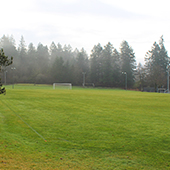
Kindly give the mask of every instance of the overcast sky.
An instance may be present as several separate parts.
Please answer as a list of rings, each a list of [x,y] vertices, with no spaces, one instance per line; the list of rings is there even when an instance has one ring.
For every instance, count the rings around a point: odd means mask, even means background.
[[[92,48],[99,43],[104,46],[110,41],[116,49],[119,50],[121,41],[126,40],[133,49],[134,50],[137,62],[144,62],[144,57],[147,51],[151,49],[151,47],[156,40],[158,43],[162,34],[164,37],[166,50],[170,52],[170,13],[169,6],[170,2],[167,0],[96,0],[4,0],[1,3],[0,17],[1,15],[0,38],[4,35],[12,35],[16,41],[16,45],[18,45],[22,35],[23,35],[27,46],[32,42],[36,47],[39,42],[49,47],[52,41],[56,43],[71,45],[73,49],[78,48],[79,50],[83,47],[89,55]]]

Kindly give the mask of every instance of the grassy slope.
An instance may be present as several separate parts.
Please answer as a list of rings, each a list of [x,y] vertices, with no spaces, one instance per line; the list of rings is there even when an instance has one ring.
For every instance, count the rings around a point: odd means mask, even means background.
[[[170,148],[169,144],[170,140],[170,117],[169,113],[170,107],[170,97],[168,94],[146,93],[128,91],[114,90],[81,89],[63,90],[29,89],[25,89],[8,89],[6,96],[0,95],[0,169],[28,169],[164,169],[169,168],[170,164],[169,165]],[[29,126],[22,121],[23,120],[27,123],[42,136],[42,138],[35,133]],[[44,138],[48,141],[46,142],[42,139]]]

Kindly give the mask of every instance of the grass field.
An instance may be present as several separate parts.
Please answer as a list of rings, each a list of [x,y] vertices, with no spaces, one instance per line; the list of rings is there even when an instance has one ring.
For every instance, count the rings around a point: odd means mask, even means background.
[[[44,169],[66,170],[76,170],[80,169],[85,170],[142,169],[147,169],[151,170],[160,169],[170,169],[170,94],[150,93],[108,89],[88,89],[74,88],[71,90],[53,90],[51,86],[42,86],[20,85],[12,89],[12,86],[7,86],[7,95],[0,95],[0,169],[17,169],[30,170],[35,169],[40,170]]]

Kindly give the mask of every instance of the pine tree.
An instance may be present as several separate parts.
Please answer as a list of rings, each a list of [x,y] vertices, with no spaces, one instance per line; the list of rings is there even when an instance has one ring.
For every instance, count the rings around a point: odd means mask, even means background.
[[[55,59],[57,56],[57,47],[54,42],[52,42],[49,49],[50,55],[50,64],[52,64],[55,60]]]
[[[113,86],[113,69],[112,65],[113,61],[113,49],[114,49],[112,44],[109,41],[107,45],[106,43],[106,47],[105,45],[103,50],[102,57],[102,68],[103,76],[102,81],[104,86],[109,86],[109,87]]]
[[[11,65],[13,61],[13,57],[10,58],[12,59],[8,59],[8,56],[5,56],[5,54],[2,48],[0,51],[0,73],[3,69],[4,68],[5,68],[10,65]],[[0,94],[6,94],[6,89],[3,87],[2,89],[1,77],[0,80]]]
[[[91,52],[90,65],[90,76],[91,82],[95,84],[96,85],[100,85],[101,75],[101,61],[102,53],[103,49],[100,44],[96,45],[95,45],[91,51],[92,53]]]
[[[56,58],[52,66],[51,72],[52,76],[53,80],[52,78],[53,82],[59,83],[64,82],[63,79],[64,81],[64,70],[65,72],[64,62],[62,57],[56,57]]]
[[[25,58],[27,53],[26,44],[23,36],[21,36],[20,44],[19,45],[18,49],[19,55],[22,59]]]
[[[122,72],[126,72],[127,76],[127,86],[128,88],[132,88],[134,84],[135,80],[135,74],[136,64],[135,55],[132,48],[129,45],[127,41],[123,41],[121,45],[121,55],[120,53],[121,57],[122,67]]]
[[[145,60],[145,65],[147,73],[147,81],[149,86],[154,86],[156,90],[157,86],[158,87],[166,86],[166,77],[167,67],[169,64],[169,58],[167,54],[167,52],[164,46],[164,41],[163,36],[161,36],[159,44],[158,45],[155,41],[154,43],[151,50],[146,53]]]
[[[28,68],[27,73],[28,71],[27,76],[28,76],[27,78],[29,83],[35,83],[36,76],[38,72],[38,62],[37,58],[36,49],[33,44],[34,43],[30,43],[28,46],[27,57],[28,55],[27,60]]]
[[[19,43],[18,51],[19,56],[18,54],[18,56],[19,60],[18,58],[16,68],[16,73],[19,79],[19,81],[24,82],[28,82],[27,79],[28,81],[29,67],[28,69],[29,65],[29,61],[27,57],[27,49],[25,41],[23,36],[21,36],[20,45]]]
[[[146,75],[145,66],[144,68],[140,62],[137,67],[136,74],[136,87],[140,89],[142,91],[144,86],[146,83]]]
[[[166,73],[167,71],[167,67],[169,64],[169,59],[166,49],[165,49],[163,36],[161,36],[160,39],[159,43],[160,49],[159,56],[160,54],[160,61],[159,59],[160,65],[161,67],[163,72]]]
[[[77,54],[75,66],[75,75],[76,73],[75,77],[76,81],[75,79],[76,85],[82,85],[83,79],[83,73],[86,73],[86,78],[88,75],[89,65],[88,61],[88,57],[86,51],[82,48],[80,52]]]
[[[113,65],[112,63],[113,67],[113,86],[118,87],[120,87],[121,77],[121,73],[122,75],[121,70],[121,61],[119,52],[115,49],[113,51]]]
[[[15,46],[16,44],[15,45],[15,41],[13,37],[14,36],[9,36],[11,37],[7,36],[3,35],[3,36],[0,41],[0,48],[2,48],[6,55],[9,56],[13,56],[15,60],[18,56],[18,53]]]

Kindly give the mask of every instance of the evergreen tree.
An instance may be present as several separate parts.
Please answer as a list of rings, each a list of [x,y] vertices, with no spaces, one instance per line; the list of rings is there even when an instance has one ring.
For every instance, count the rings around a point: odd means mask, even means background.
[[[57,45],[57,50],[58,54],[60,54],[63,52],[63,49],[61,44],[59,42]],[[61,55],[57,55],[59,56]]]
[[[28,70],[29,64],[29,62],[27,56],[27,50],[25,41],[23,36],[21,36],[20,45],[19,43],[18,52],[18,60],[16,66],[17,70],[16,68],[16,73],[20,82],[24,82],[26,83],[28,79],[29,69]]]
[[[121,83],[120,85],[121,81],[121,73],[122,75],[121,70],[121,61],[119,52],[115,49],[113,51],[113,65],[112,63],[113,71],[113,86],[118,87],[120,87]]]
[[[50,64],[52,64],[57,56],[57,47],[54,42],[52,42],[49,49],[50,51]]]
[[[77,54],[75,66],[75,81],[76,85],[82,85],[83,79],[83,73],[86,73],[86,81],[87,79],[89,67],[88,58],[86,51],[82,48],[80,52]]]
[[[42,82],[43,83],[47,83],[48,76],[49,72],[49,57],[50,59],[49,55],[48,48],[47,46],[43,46],[43,44],[39,43],[37,49],[37,55],[36,53],[37,59],[37,68],[38,72],[37,74],[37,78],[36,82],[38,83]]]
[[[96,45],[95,45],[92,50],[90,62],[90,76],[91,82],[95,84],[95,86],[98,85],[96,86],[100,85],[101,73],[101,61],[102,53],[103,49],[100,44]]]
[[[48,47],[47,46],[43,46],[43,44],[39,43],[37,49],[37,56],[40,73],[42,70],[42,73],[45,73],[47,70],[49,64],[49,60],[50,56],[49,58]]]
[[[15,60],[17,56],[18,58],[18,53],[16,49],[16,48],[15,44],[16,46],[15,41],[12,35],[11,37],[7,36],[3,35],[3,36],[0,41],[0,48],[2,48],[7,56],[13,56]]]
[[[129,45],[127,41],[123,41],[121,45],[120,51],[121,49],[121,55],[120,53],[121,57],[122,67],[122,72],[126,72],[127,76],[127,86],[128,88],[132,88],[134,84],[135,80],[135,74],[136,64],[135,55],[132,48]]]
[[[27,59],[28,69],[28,74],[27,72],[28,77],[27,78],[29,83],[35,83],[37,74],[38,74],[38,61],[37,56],[36,49],[33,44],[34,43],[30,43],[28,46],[27,57],[28,55]]]
[[[145,60],[145,65],[147,73],[147,81],[149,86],[154,86],[156,90],[157,86],[158,87],[166,86],[166,77],[167,67],[169,64],[169,58],[167,54],[167,52],[164,46],[164,43],[163,36],[161,36],[159,44],[158,45],[155,41],[154,43],[151,50],[146,53]]]
[[[146,75],[145,66],[144,68],[140,62],[137,67],[136,76],[136,86],[134,87],[136,87],[142,91],[144,86],[146,85]]]
[[[64,45],[63,51],[69,53],[73,52],[72,51],[72,48],[70,44],[67,46],[68,45]]]
[[[66,46],[68,45],[64,45],[62,55],[63,58],[65,63],[68,62],[72,64],[73,64],[73,59],[72,61],[73,57],[72,48],[70,45]]]
[[[102,82],[104,86],[111,86],[109,87],[113,86],[113,64],[112,66],[113,60],[113,49],[114,49],[111,43],[109,41],[108,44],[105,46],[104,47],[102,54],[102,67],[101,65],[102,69]]]
[[[19,59],[18,55],[18,51],[16,50],[15,41],[12,35],[11,36],[7,36],[3,35],[3,36],[0,40],[0,48],[2,48],[6,56],[13,56],[13,67],[17,68],[18,67]],[[9,67],[7,67],[5,71],[8,72],[7,74],[8,80],[7,78],[7,83],[12,83],[13,78],[11,68]]]
[[[26,44],[23,36],[21,36],[21,38],[20,43],[18,49],[19,55],[23,60],[24,56],[25,58],[27,53]]]
[[[28,49],[27,54],[30,60],[33,60],[37,58],[36,53],[36,49],[34,45],[32,44],[34,43],[30,43],[28,46]]]
[[[166,73],[167,71],[167,67],[169,64],[169,59],[166,49],[165,49],[163,36],[161,36],[160,39],[159,43],[160,49],[159,56],[160,54],[160,62],[159,63],[161,67],[163,72]]]
[[[5,54],[2,48],[0,51],[0,72],[4,70],[3,69],[12,64],[13,60],[13,57],[10,58],[12,59],[8,59],[8,56],[5,56]],[[2,88],[1,77],[0,80],[0,94],[6,94],[6,92],[5,88]]]
[[[63,82],[65,75],[64,76],[65,71],[64,62],[62,57],[56,57],[56,58],[52,66],[52,68],[51,73],[53,74],[51,74],[53,79],[53,82],[59,83],[63,83],[64,81]]]

